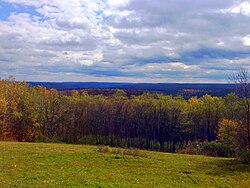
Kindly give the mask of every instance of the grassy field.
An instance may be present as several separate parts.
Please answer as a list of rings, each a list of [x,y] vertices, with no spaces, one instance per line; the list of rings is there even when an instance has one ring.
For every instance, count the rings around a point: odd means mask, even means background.
[[[69,186],[88,187],[166,187],[236,187],[245,188],[250,187],[250,165],[244,165],[232,159],[217,158],[202,156],[198,156],[141,151],[139,151],[144,153],[142,157],[120,154],[115,154],[98,152],[98,147],[77,145],[55,144],[30,143],[0,142],[0,187],[65,187]]]

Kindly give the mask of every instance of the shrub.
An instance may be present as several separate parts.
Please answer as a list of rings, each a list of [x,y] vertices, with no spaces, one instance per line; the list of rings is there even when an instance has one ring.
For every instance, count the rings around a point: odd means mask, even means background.
[[[159,151],[160,149],[160,144],[158,140],[154,140],[150,142],[151,148],[151,149]]]
[[[56,136],[55,136],[51,138],[50,141],[52,143],[62,143],[61,138]]]
[[[51,140],[47,137],[43,135],[38,135],[35,140],[36,142],[45,143],[49,143],[50,141]]]
[[[142,157],[147,157],[147,155],[145,153],[138,149],[127,149],[115,148],[111,148],[107,146],[101,146],[98,148],[98,152],[107,153],[115,154],[128,155]]]
[[[210,142],[202,142],[198,140],[192,142],[188,142],[187,146],[179,152],[185,154],[195,154],[212,156],[223,157],[232,157],[235,155],[235,151],[229,147],[224,144],[223,143],[214,141]]]
[[[97,144],[96,140],[94,136],[85,136],[80,138],[75,142],[78,144],[85,144],[96,145]]]
[[[204,145],[204,142],[201,142],[200,140],[197,140],[193,141],[189,141],[184,149],[183,149],[178,153],[189,154],[202,154],[202,145]]]
[[[112,151],[110,147],[106,146],[99,146],[98,151],[98,152],[109,153]]]
[[[243,150],[239,152],[238,151],[237,156],[238,158],[241,162],[250,164],[250,150]]]
[[[231,149],[225,145],[220,142],[213,141],[211,142],[204,143],[201,147],[201,153],[205,155],[220,157],[230,157],[234,156],[234,154],[235,152]]]

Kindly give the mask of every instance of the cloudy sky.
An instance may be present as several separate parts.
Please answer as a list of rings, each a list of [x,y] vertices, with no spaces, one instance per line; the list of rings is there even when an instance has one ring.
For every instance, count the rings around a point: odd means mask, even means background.
[[[4,78],[12,74],[17,80],[36,81],[102,81],[125,82],[227,82],[229,76],[241,67],[250,68],[250,0],[244,0],[0,0],[0,77]]]

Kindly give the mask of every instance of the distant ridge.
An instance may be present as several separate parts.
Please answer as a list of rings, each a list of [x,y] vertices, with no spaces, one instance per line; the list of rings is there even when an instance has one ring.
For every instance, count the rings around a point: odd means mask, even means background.
[[[59,90],[64,90],[81,89],[89,89],[93,88],[93,89],[97,88],[101,89],[112,88],[120,87],[124,85],[130,85],[130,83],[119,83],[101,82],[26,82],[29,84],[33,86],[39,86],[37,85],[43,86],[49,89],[53,88]]]
[[[170,95],[181,95],[185,97],[198,96],[198,97],[203,95],[208,94],[215,96],[224,96],[231,92],[234,92],[234,84],[207,84],[199,83],[195,84],[185,83],[122,83],[102,82],[26,82],[32,86],[36,86],[40,85],[45,87],[49,89],[54,88],[58,90],[89,89],[129,89],[138,90],[153,91],[162,93]]]

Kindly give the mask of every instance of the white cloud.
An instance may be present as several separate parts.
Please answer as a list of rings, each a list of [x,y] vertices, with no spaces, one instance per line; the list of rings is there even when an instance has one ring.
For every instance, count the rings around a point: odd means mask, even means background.
[[[237,59],[239,65],[246,65],[245,60],[249,56],[250,36],[250,29],[247,25],[250,20],[250,4],[246,1],[222,0],[204,0],[200,1],[186,0],[157,0],[153,1],[147,0],[74,0],[70,1],[64,0],[4,0],[15,5],[15,11],[11,12],[7,19],[0,20],[0,63],[2,68],[0,74],[11,73],[19,79],[36,79],[59,80],[61,75],[65,75],[65,79],[72,79],[83,78],[106,81],[110,80],[123,81],[146,81],[150,77],[150,81],[186,81],[193,81],[198,75],[200,81],[213,81],[219,75],[224,74],[223,67],[231,66],[230,61]],[[204,54],[200,54],[205,49],[210,49]],[[229,52],[234,52],[235,58]],[[221,64],[216,60],[223,60]]]
[[[114,9],[121,8],[122,8],[128,5],[131,0],[109,0],[107,1],[109,6]]]
[[[250,35],[246,36],[242,38],[243,44],[243,45],[248,46],[250,46]]]
[[[170,62],[168,63],[151,63],[144,65],[139,66],[137,65],[133,65],[125,66],[122,70],[122,71],[127,72],[134,72],[151,73],[169,72],[180,71],[194,71],[199,69],[199,67],[195,65],[186,65],[185,63],[179,62]]]
[[[250,2],[246,1],[242,2],[239,2],[234,5],[231,7],[227,9],[222,10],[223,13],[241,14],[246,16],[250,16]]]

